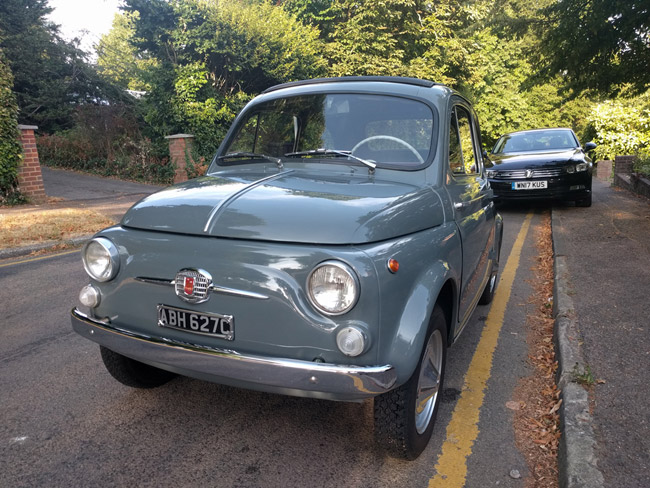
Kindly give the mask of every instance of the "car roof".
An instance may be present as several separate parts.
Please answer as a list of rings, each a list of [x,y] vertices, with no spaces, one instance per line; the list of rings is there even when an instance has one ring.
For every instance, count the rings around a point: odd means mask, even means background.
[[[281,84],[270,87],[263,91],[262,94],[269,93],[278,90],[286,88],[310,85],[330,83],[353,82],[381,82],[405,84],[429,88],[438,85],[445,86],[432,81],[415,78],[388,76],[344,76],[346,77],[323,78],[295,81]]]

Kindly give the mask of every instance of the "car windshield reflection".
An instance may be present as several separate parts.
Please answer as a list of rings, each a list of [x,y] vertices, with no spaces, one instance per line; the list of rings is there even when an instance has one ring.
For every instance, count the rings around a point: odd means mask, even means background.
[[[501,137],[497,142],[493,150],[493,154],[501,154],[525,152],[536,152],[573,149],[580,146],[571,130],[537,130],[535,131],[526,131],[508,134]]]
[[[266,159],[271,158],[330,156],[336,154],[346,154],[348,163],[396,165],[400,167],[416,167],[425,163],[432,150],[432,135],[434,131],[434,116],[430,107],[422,102],[394,96],[363,94],[315,94],[276,99],[256,105],[240,122],[222,154],[263,154]],[[232,158],[229,164],[246,162],[245,158]],[[333,150],[321,151],[315,148],[337,148]]]

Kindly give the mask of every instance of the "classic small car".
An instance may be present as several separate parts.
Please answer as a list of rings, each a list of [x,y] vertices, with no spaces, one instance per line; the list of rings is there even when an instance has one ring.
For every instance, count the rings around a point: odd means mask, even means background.
[[[548,128],[513,132],[501,136],[495,145],[490,155],[491,162],[486,164],[486,171],[497,200],[528,199],[547,199],[573,201],[578,206],[590,207],[592,202],[592,185],[593,163],[586,153],[596,148],[596,143],[589,142],[582,148],[575,133],[570,128]]]
[[[250,102],[237,117],[204,176],[168,188],[136,202],[119,224],[99,232],[82,250],[83,265],[91,280],[80,292],[81,306],[72,310],[72,327],[81,335],[100,344],[101,357],[110,374],[127,386],[145,388],[160,386],[178,374],[229,385],[275,393],[341,401],[374,400],[376,438],[391,455],[409,459],[417,457],[429,442],[441,395],[448,346],[458,338],[478,303],[490,303],[496,286],[503,221],[494,208],[492,191],[484,173],[479,126],[470,102],[448,87],[418,79],[383,77],[348,77],[292,82],[270,88]]]

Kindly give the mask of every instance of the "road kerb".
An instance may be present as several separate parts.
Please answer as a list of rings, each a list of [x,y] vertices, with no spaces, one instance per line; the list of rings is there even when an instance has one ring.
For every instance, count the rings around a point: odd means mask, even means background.
[[[62,240],[53,240],[27,246],[4,249],[0,249],[0,260],[25,256],[37,252],[42,252],[53,251],[63,245],[75,247],[83,245],[88,240],[92,238],[92,235],[88,235]]]
[[[579,329],[570,287],[570,280],[565,257],[557,252],[563,247],[558,244],[559,236],[557,230],[559,226],[555,211],[552,211],[552,232],[554,256],[554,315],[555,319],[554,334],[558,364],[557,384],[561,391],[562,402],[559,413],[560,419],[561,436],[558,456],[559,478],[559,488],[604,488],[604,478],[597,466],[596,449],[597,445],[593,429],[593,420],[590,413],[588,393],[583,386],[576,382],[576,375],[585,371],[585,363],[581,352]]]

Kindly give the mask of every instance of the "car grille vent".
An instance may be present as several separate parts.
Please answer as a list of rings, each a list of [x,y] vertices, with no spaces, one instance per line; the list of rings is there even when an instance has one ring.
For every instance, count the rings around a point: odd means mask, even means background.
[[[498,171],[495,176],[495,178],[513,179],[540,178],[545,177],[553,177],[558,176],[565,173],[565,168],[546,168],[544,169],[532,170],[532,174],[529,176],[527,176],[527,170],[524,169],[520,170],[514,170]]]

